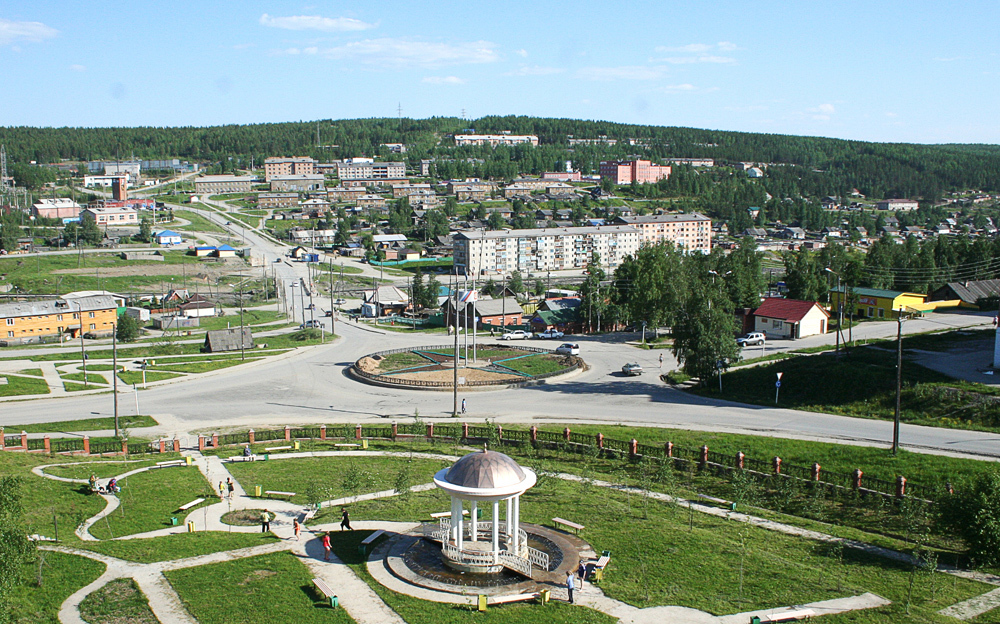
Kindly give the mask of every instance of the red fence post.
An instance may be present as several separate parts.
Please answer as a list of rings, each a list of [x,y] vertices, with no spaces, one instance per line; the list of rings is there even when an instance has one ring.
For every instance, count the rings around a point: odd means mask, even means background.
[[[127,438],[122,438],[122,454],[127,456],[128,454],[128,447]]]
[[[26,452],[28,449],[28,435],[25,431],[21,431],[21,446]]]
[[[464,439],[468,439],[469,435],[469,428],[468,423],[464,422],[462,424],[462,438]]]
[[[536,426],[531,426],[529,430],[530,434],[530,439],[532,443],[536,443],[537,441],[537,436],[538,430]]]
[[[4,432],[4,428],[0,426],[0,451],[6,450],[5,449]]]
[[[249,429],[251,430],[248,430],[248,443],[250,444],[254,444],[255,442],[255,432],[253,429]]]
[[[214,448],[218,448],[219,446],[219,435],[217,432],[213,432],[212,437],[212,447]]]
[[[291,427],[288,425],[286,425],[284,430],[285,434],[285,440],[290,442],[291,438]]]
[[[47,434],[44,437],[44,449],[46,453],[51,453],[51,447],[50,438]]]
[[[83,439],[83,449],[84,453],[89,454],[90,454],[90,440],[89,436],[85,435]]]
[[[637,455],[637,440],[633,438],[629,442],[629,453],[631,458],[635,458]]]
[[[398,434],[398,426],[397,422],[393,421],[392,424],[392,438],[395,440]]]
[[[708,460],[708,450],[709,450],[707,445],[703,445],[700,450],[700,467],[704,468],[707,464]]]
[[[161,454],[166,452],[166,442],[163,438],[158,441],[159,443],[159,453],[162,453]]]
[[[498,425],[497,428],[497,433],[498,439],[502,439],[503,437],[503,433],[502,426]]]
[[[597,446],[600,450],[604,448],[604,437],[602,433],[598,433],[597,435],[596,433],[596,440]]]
[[[811,474],[812,480],[817,482],[820,481],[821,465],[815,462],[812,466],[812,472]]]
[[[744,470],[744,466],[745,454],[742,452],[738,452],[736,456],[736,468],[740,470]]]
[[[853,478],[853,488],[856,490],[861,489],[862,485],[862,477],[863,473],[860,469],[856,469],[852,474]]]
[[[362,437],[362,425],[360,424],[359,423],[356,427],[355,431],[356,439],[360,440]]]
[[[901,498],[905,497],[906,493],[906,487],[907,479],[903,476],[898,476],[896,482],[896,497]]]
[[[327,438],[327,426],[324,424],[320,426],[320,439],[322,440],[326,440]]]
[[[566,441],[570,441],[571,433],[571,431],[569,427],[565,428],[563,434],[564,434],[564,438]]]
[[[674,446],[672,442],[668,441],[665,445],[665,450],[667,459],[668,458],[672,458],[673,456],[673,448]]]
[[[782,461],[780,457],[774,457],[772,461],[774,473],[781,475],[781,467]]]
[[[173,440],[173,451],[176,452],[180,452],[180,444],[179,439],[175,437]]]
[[[198,440],[198,445],[199,451],[204,451],[205,449],[205,439],[204,435],[200,434],[199,433]]]
[[[434,436],[434,423],[427,423],[426,430],[426,437],[432,439]]]

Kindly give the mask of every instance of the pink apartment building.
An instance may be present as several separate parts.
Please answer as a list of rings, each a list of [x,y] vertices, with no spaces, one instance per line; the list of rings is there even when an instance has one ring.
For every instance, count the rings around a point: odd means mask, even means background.
[[[669,177],[671,172],[671,166],[654,164],[647,160],[633,160],[631,161],[601,161],[599,171],[602,178],[610,178],[615,184],[646,183],[653,183]]]

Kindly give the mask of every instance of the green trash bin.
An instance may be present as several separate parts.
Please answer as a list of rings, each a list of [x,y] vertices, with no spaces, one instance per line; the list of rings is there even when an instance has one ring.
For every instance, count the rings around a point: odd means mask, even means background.
[[[339,607],[339,602],[338,597],[335,595],[330,597],[330,600],[331,608],[335,609]]]
[[[178,518],[174,517],[170,517],[171,523],[172,526],[177,526],[178,524]]]

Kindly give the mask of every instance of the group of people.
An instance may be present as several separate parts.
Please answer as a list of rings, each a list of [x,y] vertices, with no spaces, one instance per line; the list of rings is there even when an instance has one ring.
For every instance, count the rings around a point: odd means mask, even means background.
[[[235,491],[235,484],[233,478],[229,476],[225,482],[220,481],[218,486],[219,492],[220,499],[233,499]]]
[[[110,479],[106,486],[102,487],[99,483],[96,475],[92,474],[89,479],[90,491],[101,494],[118,494],[121,490],[116,477]]]
[[[268,509],[264,509],[260,514],[261,528],[262,533],[270,531],[270,522],[276,517]],[[341,530],[353,530],[350,523],[350,516],[347,508],[342,508]],[[322,538],[322,542],[325,553],[325,560],[329,560],[331,552],[330,536],[330,532],[325,532]],[[296,541],[301,539],[302,524],[297,518],[293,518],[293,530]],[[220,482],[220,489],[222,485]]]

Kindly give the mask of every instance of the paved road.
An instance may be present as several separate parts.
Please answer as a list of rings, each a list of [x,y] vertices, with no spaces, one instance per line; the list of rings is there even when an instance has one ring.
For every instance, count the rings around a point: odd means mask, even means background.
[[[387,389],[361,384],[346,376],[345,369],[363,354],[387,348],[447,343],[447,337],[383,332],[341,321],[336,329],[343,337],[333,345],[307,348],[291,357],[229,369],[178,384],[155,387],[140,394],[144,412],[154,415],[162,424],[159,432],[165,435],[232,426],[275,426],[287,423],[358,422],[385,421],[413,416],[418,411],[422,418],[448,417],[452,408],[452,393]],[[657,370],[658,351],[639,351],[615,338],[579,338],[589,370],[566,379],[529,388],[461,393],[468,400],[469,420],[494,419],[499,422],[539,423],[609,422],[755,434],[887,446],[892,436],[892,425],[888,422],[753,406],[701,398],[662,385],[654,373],[628,379],[620,374],[622,362],[637,359],[652,373]],[[1000,459],[1000,435],[904,425],[901,436],[902,445],[935,453],[966,454]],[[0,413],[0,423],[27,423],[110,415],[112,410],[110,395],[28,401]]]

